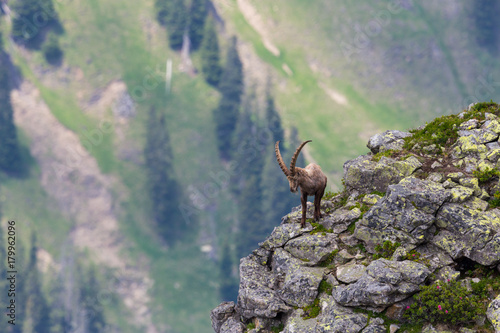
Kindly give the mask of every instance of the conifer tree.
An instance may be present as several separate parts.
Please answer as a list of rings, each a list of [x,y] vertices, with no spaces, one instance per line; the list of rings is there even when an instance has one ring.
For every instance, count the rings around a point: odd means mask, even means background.
[[[207,15],[207,5],[206,0],[192,0],[191,3],[189,13],[189,35],[191,43],[191,48],[193,51],[198,50],[202,42],[204,34],[204,28]]]
[[[496,0],[477,0],[472,2],[473,9],[472,12],[473,20],[476,27],[476,39],[480,47],[483,47],[491,52],[495,52],[498,48],[499,39],[498,32],[500,28],[500,24],[498,21],[498,13],[500,9],[500,1]]]
[[[289,185],[286,177],[280,168],[276,160],[274,146],[276,141],[281,141],[280,146],[280,150],[283,157],[288,157],[288,150],[285,145],[284,138],[284,132],[279,114],[276,109],[274,100],[269,93],[266,99],[266,120],[268,128],[271,132],[272,136],[271,142],[267,143],[266,158],[263,173],[263,205],[266,222],[272,225],[278,223],[282,217],[290,212],[292,207],[298,203],[293,200],[297,198],[289,190]]]
[[[269,230],[270,225],[263,221],[262,196],[262,167],[264,160],[262,151],[258,141],[258,137],[260,130],[255,121],[251,120],[253,115],[251,102],[253,99],[251,94],[246,100],[243,112],[238,122],[238,128],[235,136],[237,144],[235,151],[234,161],[238,167],[238,171],[235,176],[233,182],[237,186],[236,193],[238,205],[238,210],[239,232],[237,236],[236,249],[237,257],[240,258],[246,256],[257,247],[259,242],[265,237]]]
[[[230,249],[229,245],[226,243],[223,249],[219,268],[220,270],[220,287],[219,291],[220,297],[222,301],[236,301],[238,290],[238,283],[237,279],[233,275],[233,268],[234,264],[231,256],[233,252]]]
[[[105,332],[106,324],[102,305],[99,301],[99,294],[100,284],[97,278],[95,268],[91,266],[86,273],[81,275],[80,286],[80,304],[82,304],[82,309],[85,314],[86,321],[85,325],[88,332],[96,333]]]
[[[237,38],[233,37],[230,44],[227,54],[226,61],[219,85],[219,89],[221,93],[221,98],[217,107],[214,111],[214,119],[216,127],[216,135],[218,147],[220,155],[223,160],[229,160],[231,156],[231,151],[233,147],[232,141],[235,128],[238,120],[242,94],[243,92],[243,77],[242,64],[237,50],[236,39]]]
[[[40,279],[40,275],[37,266],[37,257],[36,255],[38,248],[35,234],[32,234],[31,248],[27,273],[26,286],[27,290],[26,297],[26,318],[23,324],[23,330],[41,333],[51,333],[51,323],[50,308],[46,299],[43,293]]]
[[[21,168],[21,159],[20,155],[16,129],[13,120],[13,111],[10,99],[10,87],[7,56],[1,49],[0,51],[0,170],[10,173],[17,173]]]
[[[204,30],[204,34],[202,42],[200,51],[201,55],[201,60],[202,72],[207,83],[213,86],[218,86],[221,77],[222,69],[220,63],[220,53],[219,44],[216,31],[215,26],[213,19],[208,18],[206,21]]]
[[[157,13],[157,18],[160,24],[166,27],[167,31],[170,48],[174,50],[181,50],[183,43],[183,37],[188,25],[188,15],[184,0],[156,0],[155,5]]]
[[[157,225],[159,233],[167,243],[172,244],[182,236],[186,227],[179,209],[182,193],[181,188],[176,180],[173,167],[173,156],[170,144],[170,139],[166,128],[165,117],[164,113],[158,113],[153,106],[149,113],[146,143],[144,151],[149,194],[152,207],[152,214]]]
[[[18,0],[13,3],[11,10],[14,12],[12,23],[12,36],[17,43],[25,44],[27,47],[38,48],[40,45],[42,34],[46,29],[58,22],[57,13],[54,8],[52,0]]]

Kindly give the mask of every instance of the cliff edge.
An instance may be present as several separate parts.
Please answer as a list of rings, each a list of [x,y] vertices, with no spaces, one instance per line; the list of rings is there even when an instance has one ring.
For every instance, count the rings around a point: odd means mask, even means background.
[[[224,302],[211,312],[212,325],[216,333],[257,332],[311,333],[341,332],[345,333],[412,332],[500,332],[500,208],[500,142],[500,106],[492,102],[476,104],[458,115],[444,116],[409,132],[389,131],[373,136],[368,143],[369,153],[344,163],[344,191],[337,193],[329,193],[323,198],[321,206],[324,217],[317,223],[312,221],[313,206],[309,205],[307,226],[300,229],[300,206],[293,209],[253,253],[240,260],[240,284],[237,302]]]

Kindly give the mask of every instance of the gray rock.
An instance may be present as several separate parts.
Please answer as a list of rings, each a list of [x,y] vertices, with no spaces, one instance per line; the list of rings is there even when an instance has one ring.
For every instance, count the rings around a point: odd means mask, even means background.
[[[286,243],[284,249],[298,259],[302,260],[307,266],[314,266],[323,261],[335,250],[339,248],[336,241],[336,235],[329,233],[324,234],[320,233],[313,234],[315,235],[306,234],[296,238],[292,239]]]
[[[276,291],[280,298],[287,304],[298,307],[303,307],[311,304],[318,295],[318,287],[325,274],[326,268],[306,267],[302,261],[293,257],[293,256],[281,248],[277,248],[273,256],[273,264],[272,262],[273,271],[278,277],[280,282]]]
[[[306,320],[302,319],[303,312],[302,308],[297,310],[293,312],[286,322],[285,328],[283,332],[286,333],[316,333],[317,320],[314,318]]]
[[[360,265],[355,263],[352,263],[348,264],[337,267],[336,274],[338,280],[347,284],[352,283],[358,280],[362,277],[366,270],[366,268],[364,265]]]
[[[411,133],[394,130],[388,130],[386,132],[372,136],[369,140],[367,146],[374,154],[392,149],[395,150],[401,150],[404,143],[403,139],[412,135]]]
[[[332,229],[334,233],[338,234],[346,230],[351,222],[355,221],[361,216],[361,212],[359,208],[355,208],[350,210],[346,209],[341,209],[337,210],[332,214],[329,215],[319,222],[327,229]]]
[[[354,313],[352,309],[344,307],[336,302],[333,297],[329,296],[321,299],[322,312],[318,319],[318,323],[316,329],[316,333],[358,333],[368,324],[368,317],[366,314],[358,313]]]
[[[395,324],[391,324],[389,328],[389,332],[392,333],[394,333],[399,330],[400,326]]]
[[[456,259],[465,256],[483,265],[489,266],[498,264],[500,261],[500,234],[498,234],[498,216],[493,212],[484,212],[468,208],[462,205],[450,203],[444,205],[437,214],[436,223],[440,228],[444,228],[433,238],[432,242],[439,247],[447,252],[452,258]]]
[[[212,327],[216,333],[219,333],[222,326],[228,319],[235,315],[235,306],[234,302],[222,302],[219,306],[212,310],[210,315],[212,323]]]
[[[386,327],[382,325],[377,325],[371,324],[361,331],[363,333],[386,333],[387,331]]]
[[[390,185],[386,196],[370,209],[358,223],[354,235],[359,239],[365,242],[368,250],[372,252],[376,244],[381,244],[387,239],[400,242],[402,244],[411,244],[415,245],[420,244],[432,237],[433,231],[432,227],[435,220],[435,214],[445,201],[451,199],[451,193],[440,184],[425,180],[410,177],[403,180],[398,185]]]
[[[416,158],[412,156],[403,161],[399,161],[391,158],[383,157],[377,162],[372,160],[370,156],[361,156],[353,160],[347,161],[344,165],[344,178],[346,189],[350,191],[354,190],[358,191],[362,194],[368,194],[374,191],[386,192],[389,185],[396,184],[401,180],[409,176],[422,166],[422,165]]]
[[[254,317],[274,318],[279,312],[289,312],[293,309],[283,301],[275,289],[278,282],[275,275],[265,266],[260,265],[254,256],[251,255],[240,260],[240,282],[237,306],[237,312],[247,319]]]
[[[269,250],[280,247],[284,246],[288,241],[292,239],[300,236],[313,230],[310,225],[306,225],[306,228],[301,228],[299,223],[286,223],[275,227],[273,231],[269,237],[263,242],[258,245],[262,247]]]
[[[336,288],[334,297],[337,302],[345,306],[384,307],[395,303],[407,298],[419,290],[419,284],[423,283],[427,277],[432,272],[424,265],[416,262],[410,261],[393,262],[385,259],[378,259],[369,265],[364,275],[354,283],[346,286],[342,285]]]
[[[243,333],[245,330],[244,325],[239,321],[233,317],[232,317],[225,321],[224,323],[221,327],[219,333]]]
[[[487,312],[486,314],[488,319],[491,323],[495,329],[495,332],[500,332],[500,296],[498,296],[488,305]]]

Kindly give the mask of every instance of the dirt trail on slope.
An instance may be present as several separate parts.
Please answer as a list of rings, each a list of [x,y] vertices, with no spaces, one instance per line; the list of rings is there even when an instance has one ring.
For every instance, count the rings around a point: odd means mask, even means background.
[[[96,161],[82,145],[77,135],[59,123],[40,96],[38,89],[30,82],[24,81],[17,90],[13,90],[11,95],[16,125],[22,128],[30,138],[30,151],[39,164],[41,172],[40,182],[47,193],[57,201],[62,212],[68,216],[75,223],[69,236],[75,246],[90,249],[95,262],[117,270],[116,282],[113,288],[122,298],[132,317],[133,323],[146,327],[148,333],[158,332],[152,323],[148,291],[152,285],[152,281],[147,272],[147,267],[137,267],[123,257],[127,245],[119,229],[118,222],[114,212],[114,201],[109,188],[118,181],[101,173]]]

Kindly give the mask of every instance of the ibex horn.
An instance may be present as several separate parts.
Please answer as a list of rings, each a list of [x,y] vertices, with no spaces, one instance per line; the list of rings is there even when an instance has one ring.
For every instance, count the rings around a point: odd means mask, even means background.
[[[294,154],[291,160],[290,169],[289,173],[293,175],[295,172],[295,165],[300,152],[305,145],[313,140],[303,141],[302,143],[297,149]]]
[[[277,141],[275,145],[275,149],[276,157],[280,167],[285,175],[288,177],[290,174],[290,172],[284,162],[280,153],[279,146],[280,141]]]

